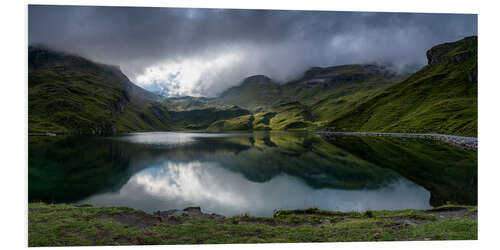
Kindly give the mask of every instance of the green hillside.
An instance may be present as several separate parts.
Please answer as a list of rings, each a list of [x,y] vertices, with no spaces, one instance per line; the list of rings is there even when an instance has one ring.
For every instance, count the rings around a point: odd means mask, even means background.
[[[427,51],[428,65],[404,81],[367,100],[334,118],[328,126],[341,131],[401,132],[420,133],[429,132],[469,136],[477,136],[477,37],[468,37],[460,41],[438,45]]]
[[[159,130],[168,129],[168,123],[166,119],[166,109],[155,102],[156,96],[151,93],[136,86],[120,71],[118,67],[95,63],[81,57],[40,47],[30,47],[28,58],[29,66],[28,87],[29,133],[43,133],[47,132],[62,133],[103,134],[130,131]]]
[[[254,112],[265,111],[274,103],[279,100],[276,98],[279,97],[281,90],[279,83],[272,81],[269,77],[262,75],[256,75],[247,78],[242,81],[240,85],[230,88],[222,93],[219,97],[209,102],[216,105],[236,105],[245,108]]]
[[[29,133],[99,134],[111,134],[123,132],[198,129],[205,129],[213,122],[220,119],[228,119],[249,113],[248,111],[231,105],[218,106],[196,105],[196,101],[191,98],[178,107],[172,106],[170,102],[161,101],[160,97],[135,85],[122,73],[118,67],[96,63],[82,57],[41,47],[29,47],[28,105]]]
[[[437,133],[472,136],[477,136],[477,37],[469,37],[459,41],[438,45],[427,51],[428,65],[413,74],[398,74],[382,65],[358,64],[311,68],[295,80],[284,83],[279,83],[264,75],[249,76],[238,85],[228,89],[217,98],[195,97],[177,97],[161,98],[136,86],[116,67],[95,63],[81,57],[38,47],[29,47],[29,133],[57,132],[63,133],[101,134],[137,131],[168,130],[201,130],[218,131],[241,130],[323,130],[380,132]]]
[[[184,111],[189,110],[202,109],[207,107],[228,106],[226,105],[211,105],[209,104],[212,99],[211,98],[201,97],[185,96],[181,96],[183,97],[173,97],[165,98],[162,102],[169,110],[174,111]]]
[[[289,102],[275,105],[266,108],[273,111],[261,112],[237,117],[225,120],[220,120],[211,124],[208,130],[213,131],[224,131],[247,130],[290,130],[307,128],[317,128],[313,121],[312,115],[308,107],[298,102]]]
[[[207,107],[202,107],[194,109],[185,110],[177,111],[168,111],[169,120],[173,129],[178,130],[201,130],[206,129],[213,123],[220,120],[230,119],[236,117],[244,115],[248,115],[250,112],[237,106],[209,106]]]
[[[233,87],[223,93],[218,97],[205,103],[238,105],[253,112],[253,116],[245,116],[223,121],[219,121],[211,126],[210,130],[246,130],[250,129],[259,130],[285,130],[306,128],[311,129],[323,129],[332,118],[346,109],[359,103],[363,100],[374,96],[403,79],[406,75],[402,74],[398,75],[381,66],[366,64],[362,65],[345,65],[322,68],[314,67],[305,72],[303,76],[296,80],[279,85],[266,76],[258,75],[247,78],[239,86]],[[266,119],[260,119],[263,115]],[[254,119],[252,123],[249,119]]]

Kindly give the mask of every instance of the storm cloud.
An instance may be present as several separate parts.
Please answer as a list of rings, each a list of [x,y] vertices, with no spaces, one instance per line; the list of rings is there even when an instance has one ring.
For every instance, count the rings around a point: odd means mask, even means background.
[[[309,67],[359,63],[375,63],[391,65],[400,69],[410,65],[422,65],[426,63],[425,51],[438,43],[457,40],[469,35],[477,35],[477,15],[467,14],[378,13],[364,12],[306,11],[211,9],[64,6],[29,5],[28,10],[28,39],[30,45],[43,44],[61,50],[79,54],[97,62],[119,65],[124,73],[135,83],[149,90],[161,91],[170,96],[186,95],[203,96],[215,96],[231,86],[239,84],[243,78],[256,74],[265,74],[278,81],[283,82],[297,77]]]

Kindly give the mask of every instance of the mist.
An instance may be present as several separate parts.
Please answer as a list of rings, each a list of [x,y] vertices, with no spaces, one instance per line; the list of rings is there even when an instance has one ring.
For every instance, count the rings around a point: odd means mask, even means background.
[[[246,77],[256,74],[264,74],[282,83],[300,76],[307,69],[314,66],[327,66],[358,63],[373,63],[389,65],[401,70],[409,65],[426,65],[425,52],[436,44],[460,39],[467,36],[477,35],[477,15],[469,14],[376,13],[366,12],[310,11],[256,10],[117,7],[66,6],[30,5],[28,9],[28,41],[30,45],[43,44],[60,50],[78,54],[97,62],[118,65],[131,81],[146,89],[162,93],[168,96],[180,96],[185,95],[213,97],[230,87],[238,84]]]

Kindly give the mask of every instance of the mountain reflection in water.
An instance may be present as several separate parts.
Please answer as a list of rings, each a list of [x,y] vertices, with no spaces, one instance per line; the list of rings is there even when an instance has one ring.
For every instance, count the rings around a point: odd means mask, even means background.
[[[388,209],[425,208],[454,199],[463,203],[476,203],[477,196],[477,157],[474,152],[467,151],[436,142],[395,138],[380,138],[340,137],[328,142],[313,134],[306,133],[271,132],[210,134],[206,133],[157,132],[153,133],[138,133],[122,136],[102,138],[72,137],[49,143],[30,143],[29,156],[29,201],[78,202],[109,206],[113,205],[128,206],[147,211],[181,209],[190,206],[200,206],[205,211],[228,215],[247,213],[252,215],[271,216],[274,209],[294,209],[312,207],[331,210],[356,211]],[[450,168],[456,169],[450,175]]]

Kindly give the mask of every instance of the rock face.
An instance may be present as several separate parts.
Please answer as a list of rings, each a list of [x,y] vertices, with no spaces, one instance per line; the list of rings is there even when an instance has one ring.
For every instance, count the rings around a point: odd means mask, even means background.
[[[477,36],[471,36],[459,41],[441,44],[433,47],[426,53],[428,61],[428,65],[431,65],[443,62],[448,62],[450,61],[458,63],[465,61],[468,57],[477,56]]]
[[[428,65],[432,65],[444,62],[461,63],[465,61],[470,58],[475,57],[475,61],[477,61],[477,36],[470,36],[472,37],[467,37],[462,40],[454,42],[441,44],[434,47],[427,51]],[[472,70],[467,71],[467,81],[472,82],[477,82],[477,75],[478,73],[477,64]]]

